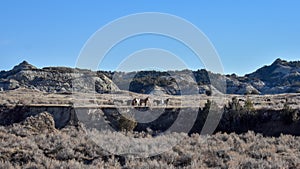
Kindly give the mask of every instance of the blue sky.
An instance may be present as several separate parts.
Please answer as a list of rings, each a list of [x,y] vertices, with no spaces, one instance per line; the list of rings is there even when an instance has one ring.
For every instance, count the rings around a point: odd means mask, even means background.
[[[56,0],[48,1],[28,0],[24,1],[8,0],[1,0],[0,5],[0,55],[1,59],[0,70],[8,70],[21,61],[26,60],[37,67],[52,66],[65,66],[74,67],[78,56],[82,47],[92,34],[111,21],[130,14],[145,12],[160,12],[175,15],[185,19],[199,28],[210,40],[218,52],[224,68],[225,73],[235,73],[242,75],[249,73],[262,66],[271,63],[277,58],[289,60],[299,60],[300,52],[300,1],[294,0],[269,0],[235,1],[231,0],[223,1],[202,1],[198,0],[188,1],[165,0],[161,1],[130,0],[126,1],[73,1],[69,0],[61,1]],[[171,42],[155,37],[134,38],[128,47],[133,50],[138,46],[142,48],[157,47],[172,51],[168,46]],[[122,59],[122,50],[118,50],[118,55],[108,55],[100,66],[100,69],[114,69]],[[192,69],[203,68],[201,64],[195,64],[191,63],[186,64]],[[182,52],[180,56],[182,60],[189,60],[188,52]]]

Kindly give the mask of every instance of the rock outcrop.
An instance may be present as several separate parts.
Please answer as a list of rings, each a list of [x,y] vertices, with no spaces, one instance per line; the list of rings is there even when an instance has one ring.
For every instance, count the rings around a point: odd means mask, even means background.
[[[226,75],[216,74],[203,69],[195,71],[187,70],[162,72],[152,71],[131,72],[129,73],[119,72],[111,73],[110,76],[120,89],[146,94],[159,93],[174,95],[190,94],[198,91],[202,94],[211,94],[214,89],[229,94],[269,94],[292,93],[300,93],[300,61],[289,62],[279,59],[277,59],[274,63],[269,66],[265,66],[250,74],[243,76],[238,76],[234,74],[230,75]],[[226,88],[218,85],[223,83],[226,84]]]
[[[300,61],[287,62],[287,61],[279,59],[278,59],[270,65],[269,66],[265,66],[252,73],[245,76],[250,79],[249,83],[256,87],[261,93],[266,94],[290,93],[299,93],[300,91]]]
[[[0,72],[0,90],[12,90],[21,87],[39,90],[45,92],[69,92],[73,91],[84,92],[88,92],[107,93],[116,91],[120,89],[133,92],[147,94],[156,94],[161,95],[165,94],[174,95],[183,95],[200,93],[209,95],[213,92],[220,92],[230,94],[269,94],[292,93],[300,93],[300,61],[288,62],[278,58],[272,65],[265,66],[250,74],[244,76],[215,74],[204,69],[193,71],[189,70],[171,71],[162,72],[156,71],[125,72],[95,71],[62,67],[48,67],[41,69],[35,67],[24,61],[9,71],[4,71]]]
[[[88,70],[67,68],[65,67],[46,67],[42,69],[36,68],[25,61],[20,64],[16,66],[10,71],[4,71],[0,72],[0,90],[12,90],[21,87],[39,90],[40,91],[53,93],[60,92],[72,92],[74,89],[75,91],[90,92],[105,93],[118,90],[118,87],[106,76],[103,73],[95,72]]]
[[[35,123],[34,121],[36,120],[40,120],[44,121],[40,123],[42,123],[46,122],[47,124],[54,125],[56,129],[60,129],[67,126],[78,126],[78,119],[75,111],[73,107],[59,106],[42,106],[44,105],[38,106],[29,106],[31,105],[16,106],[10,107],[12,106],[3,106],[3,104],[0,108],[0,125],[4,125],[5,126],[10,125],[16,123],[22,123],[26,124]],[[53,117],[54,123],[50,122],[53,120],[45,120],[46,115],[39,116],[44,113],[45,111],[46,113]],[[35,126],[40,124],[34,124],[34,126]],[[32,120],[31,117],[35,117]]]
[[[24,137],[28,136],[44,134],[49,133],[54,133],[58,131],[55,127],[55,121],[52,115],[49,113],[45,111],[46,112],[40,112],[40,113],[33,116],[26,117],[24,120],[18,123],[14,123],[5,127],[9,128],[10,132],[18,136]]]

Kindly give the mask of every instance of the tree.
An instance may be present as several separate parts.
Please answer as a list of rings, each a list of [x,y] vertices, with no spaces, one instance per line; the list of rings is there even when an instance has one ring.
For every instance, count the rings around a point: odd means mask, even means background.
[[[290,124],[299,120],[300,119],[299,114],[299,112],[295,110],[294,110],[288,105],[288,101],[286,98],[286,103],[285,101],[284,106],[282,110],[282,114],[281,114],[283,119],[286,124]]]

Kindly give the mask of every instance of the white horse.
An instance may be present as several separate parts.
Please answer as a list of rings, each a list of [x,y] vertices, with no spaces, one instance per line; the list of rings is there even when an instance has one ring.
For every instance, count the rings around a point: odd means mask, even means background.
[[[164,104],[166,107],[169,103],[170,99],[168,97],[165,101],[165,99],[155,100],[152,102],[156,104],[155,105],[159,106],[163,106]]]
[[[143,99],[138,98],[134,98],[131,103],[132,106],[143,106],[144,104],[145,107],[150,105],[149,98],[148,96],[147,98]]]
[[[140,101],[142,101],[138,98],[134,98],[131,103],[132,106],[140,106]]]

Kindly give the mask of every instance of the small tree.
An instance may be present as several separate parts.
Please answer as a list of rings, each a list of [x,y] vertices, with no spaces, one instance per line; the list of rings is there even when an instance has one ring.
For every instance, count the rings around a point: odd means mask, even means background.
[[[284,121],[286,124],[290,124],[299,120],[300,118],[298,115],[298,111],[293,110],[288,104],[288,100],[286,98],[286,103],[285,101],[284,106],[282,110],[282,117]]]
[[[244,109],[245,113],[255,115],[256,113],[253,103],[249,98],[247,98],[244,105]]]
[[[238,97],[233,97],[232,99],[225,108],[224,114],[223,117],[223,123],[225,130],[240,132],[245,131],[256,125],[257,121],[257,114],[252,102],[248,97],[247,100],[246,99],[244,106],[242,106],[237,98]]]
[[[228,109],[235,112],[240,112],[242,109],[243,108],[240,104],[237,98],[238,97],[233,97],[231,101],[231,102],[228,103],[228,105],[227,109]]]

